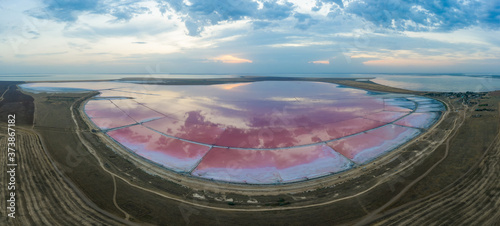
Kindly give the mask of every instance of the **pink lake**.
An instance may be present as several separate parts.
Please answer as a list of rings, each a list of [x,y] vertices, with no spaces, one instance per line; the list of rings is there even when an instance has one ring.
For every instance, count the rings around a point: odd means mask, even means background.
[[[91,121],[112,139],[134,154],[172,171],[185,173],[204,179],[235,183],[270,184],[304,181],[345,171],[355,166],[367,164],[413,139],[437,122],[445,108],[440,101],[415,95],[379,93],[327,83],[294,81],[264,81],[262,82],[191,86],[187,85],[161,85],[112,82],[97,82],[45,83],[25,84],[27,90],[37,92],[98,90],[101,94],[96,98],[89,100],[83,108]]]

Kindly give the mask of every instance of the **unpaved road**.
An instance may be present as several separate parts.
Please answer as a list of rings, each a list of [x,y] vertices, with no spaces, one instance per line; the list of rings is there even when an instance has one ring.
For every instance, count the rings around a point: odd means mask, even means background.
[[[402,206],[382,212],[383,208],[369,215],[359,223],[363,224],[374,223],[378,225],[500,225],[500,131],[496,136],[494,141],[490,144],[479,162],[456,181],[440,191],[427,197],[410,202]]]
[[[82,194],[75,187],[72,183],[68,181],[54,165],[45,152],[37,134],[27,129],[16,127],[16,146],[17,154],[16,158],[18,162],[16,177],[17,185],[16,187],[17,209],[14,219],[7,217],[7,209],[3,207],[0,210],[0,225],[114,225],[124,225],[129,224],[115,216],[104,211],[92,203]],[[7,178],[7,155],[3,153],[0,157],[0,178],[6,182]],[[7,129],[5,125],[0,125],[0,150],[7,150],[7,137],[6,133]],[[1,183],[3,187],[0,190],[1,197],[7,197],[7,183]],[[4,200],[2,200],[2,206],[4,206]]]

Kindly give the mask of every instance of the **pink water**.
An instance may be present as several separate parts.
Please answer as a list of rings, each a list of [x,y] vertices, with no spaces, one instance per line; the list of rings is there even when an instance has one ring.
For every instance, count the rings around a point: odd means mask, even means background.
[[[110,137],[134,153],[168,169],[207,179],[239,183],[269,184],[301,181],[337,173],[374,160],[413,139],[437,121],[445,107],[438,101],[423,97],[399,94],[370,93],[364,90],[344,87],[333,84],[313,82],[261,82],[198,86],[175,86],[103,82],[96,85],[92,83],[42,83],[31,85],[29,89],[51,90],[52,86],[65,88],[99,90],[101,94],[98,99],[87,101],[85,112],[92,122]]]

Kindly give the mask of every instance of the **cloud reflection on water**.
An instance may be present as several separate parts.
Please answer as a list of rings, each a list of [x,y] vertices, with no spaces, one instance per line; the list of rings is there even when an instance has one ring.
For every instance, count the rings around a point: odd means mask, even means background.
[[[412,139],[434,123],[444,109],[441,103],[431,99],[406,95],[376,93],[332,84],[313,82],[266,82],[219,85],[191,86],[153,85],[110,82],[94,83],[49,83],[27,84],[30,89],[49,90],[54,87],[101,90],[100,98],[88,101],[84,109],[92,121],[112,138],[137,154],[169,169],[209,179],[243,183],[280,183],[308,179],[347,170],[355,164],[365,164]],[[116,100],[117,96],[130,98]]]

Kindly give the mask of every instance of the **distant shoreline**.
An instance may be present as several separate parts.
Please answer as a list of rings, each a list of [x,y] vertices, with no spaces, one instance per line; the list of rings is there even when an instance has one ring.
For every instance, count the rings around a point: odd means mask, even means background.
[[[312,77],[292,77],[270,76],[240,76],[242,77],[222,78],[171,78],[149,77],[127,77],[116,79],[101,79],[79,80],[53,80],[31,81],[28,80],[24,81],[19,81],[17,82],[34,83],[52,83],[75,82],[114,82],[112,81],[127,82],[140,81],[149,82],[152,84],[164,83],[173,82],[177,83],[188,82],[192,82],[196,83],[200,82],[221,82],[225,83],[236,82],[266,81],[313,81],[326,79],[345,80],[369,80],[377,78],[375,77],[344,77],[334,78]]]
[[[340,77],[336,78],[318,77],[292,77],[270,76],[239,76],[241,77],[219,78],[172,78],[150,77],[128,77],[116,79],[100,79],[78,80],[57,80],[35,81],[10,81],[8,82],[29,83],[63,83],[70,82],[74,83],[83,82],[123,82],[140,84],[163,85],[213,85],[235,83],[255,82],[266,81],[300,81],[319,82],[332,83],[372,91],[384,92],[401,93],[419,95],[423,95],[427,93],[432,93],[436,92],[441,93],[451,92],[449,91],[421,91],[395,87],[371,81],[377,78],[375,77]],[[485,92],[491,92],[500,89],[496,89],[489,91],[475,91],[480,93]],[[457,91],[461,93],[466,91]]]

